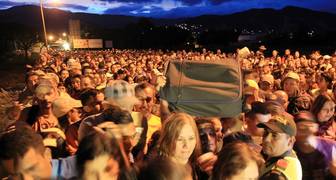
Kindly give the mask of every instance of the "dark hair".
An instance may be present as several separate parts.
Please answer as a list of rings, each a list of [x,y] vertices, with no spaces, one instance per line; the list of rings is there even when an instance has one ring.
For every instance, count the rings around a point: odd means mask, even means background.
[[[99,70],[100,69],[104,69],[105,65],[105,63],[104,62],[100,62],[98,65]]]
[[[37,72],[31,71],[27,73],[26,72],[25,81],[26,82],[28,82],[29,77],[34,76],[38,76],[39,78],[39,74],[35,73]]]
[[[117,139],[108,137],[103,134],[97,133],[93,133],[84,137],[80,142],[76,155],[77,156],[76,161],[79,177],[83,175],[86,162],[92,160],[101,155],[109,155],[119,163],[120,172],[122,172],[129,169],[129,163],[123,150],[123,148],[122,143],[118,142]]]
[[[138,84],[135,88],[135,93],[136,93],[147,88],[153,88],[151,89],[155,90],[154,86],[147,82],[145,82]]]
[[[334,92],[336,89],[336,84],[335,82],[332,86],[332,91]]]
[[[121,109],[119,106],[116,106],[110,105],[109,108],[108,108],[103,111],[104,119],[107,121],[111,121],[115,123],[116,124],[124,124],[133,123],[133,119],[129,111]]]
[[[210,118],[197,117],[196,119],[195,117],[196,125],[198,126],[202,124],[204,124],[208,123],[213,125],[213,124]]]
[[[223,146],[226,146],[224,145],[232,143],[236,142],[253,143],[252,137],[248,134],[247,133],[238,131],[239,132],[234,132],[227,135],[223,137]]]
[[[322,94],[318,96],[317,96],[315,100],[313,102],[311,109],[311,111],[316,118],[319,112],[320,112],[323,107],[324,104],[328,101],[334,101],[327,95]]]
[[[46,73],[53,73],[57,74],[57,73],[53,68],[49,67],[45,68],[43,71]]]
[[[127,72],[123,69],[119,69],[117,72],[118,75],[121,75],[126,73]]]
[[[245,119],[247,119],[251,120],[255,118],[256,116],[256,114],[254,112],[250,111],[249,111],[245,113]]]
[[[97,89],[87,88],[89,89],[85,89],[80,93],[79,98],[80,99],[82,104],[84,105],[82,106],[86,106],[88,102],[90,99],[90,97],[96,97],[99,92]]]
[[[166,158],[160,157],[162,158],[157,158],[151,161],[141,168],[140,173],[138,177],[139,180],[171,180],[184,179],[188,177],[188,174],[191,178],[191,174],[189,170],[184,166],[177,164]]]
[[[270,114],[270,112],[267,107],[266,103],[261,103],[263,102],[255,101],[257,102],[253,102],[251,105],[252,107],[251,111],[255,113],[256,114],[264,114],[262,115]]]
[[[5,160],[15,159],[14,160],[14,162],[16,162],[25,155],[26,152],[31,148],[35,149],[36,151],[42,155],[44,155],[45,149],[42,138],[40,135],[33,131],[29,125],[25,123],[21,123],[13,126],[11,130],[7,130],[9,131],[3,133],[0,138],[0,145],[1,149],[0,154],[0,159]]]
[[[261,157],[254,151],[245,143],[239,142],[235,142],[237,143],[231,143],[223,147],[223,149],[219,152],[218,159],[215,164],[213,170],[212,179],[221,180],[229,179],[233,176],[237,174],[244,169],[245,169],[249,161],[255,161],[259,167],[261,166],[263,162]]]
[[[333,79],[330,75],[326,73],[323,73],[319,76],[322,78],[327,82],[327,88],[330,89],[332,88],[332,83]]]
[[[76,74],[70,77],[71,78],[71,82],[76,78],[77,78],[81,79],[82,75],[78,74]]]

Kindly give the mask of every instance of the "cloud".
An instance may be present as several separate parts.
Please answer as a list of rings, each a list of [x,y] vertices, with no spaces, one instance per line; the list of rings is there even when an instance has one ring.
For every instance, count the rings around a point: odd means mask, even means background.
[[[96,0],[94,1],[108,2],[112,3],[115,2],[130,3],[138,3],[136,4],[142,3],[140,4],[147,3],[154,3],[160,1],[158,0]]]
[[[196,5],[202,3],[203,0],[180,0],[181,3],[185,5],[190,6]]]
[[[235,1],[233,0],[209,0],[209,4],[210,3],[214,5],[217,5],[225,3]],[[244,0],[240,0],[242,1]]]
[[[46,7],[58,8],[68,10],[75,12],[84,12],[102,14],[114,14],[131,15],[151,17],[162,17],[169,18],[186,17],[197,16],[207,14],[229,14],[244,11],[253,8],[269,8],[280,9],[288,5],[335,13],[336,13],[336,0],[262,0],[71,0],[69,4],[60,4],[59,7],[48,5]],[[37,0],[0,0],[0,8],[4,9],[14,6],[32,4],[39,5]]]
[[[18,2],[8,1],[0,1],[0,8],[5,8],[15,6],[24,5],[27,3],[22,2]]]
[[[121,14],[126,15],[133,11],[133,12],[137,12],[141,10],[142,10],[143,6],[139,4],[138,5],[134,4],[136,5],[127,5],[115,8],[111,8],[104,11],[104,14]],[[136,14],[138,13],[134,13],[132,14]]]
[[[77,11],[84,11],[88,10],[89,7],[76,4],[63,4],[59,5],[49,4],[45,4],[46,7],[50,7],[57,8],[59,7],[63,9],[71,9]]]
[[[76,9],[84,11],[88,9],[88,8],[89,7],[80,5],[72,4],[63,4],[62,7]]]

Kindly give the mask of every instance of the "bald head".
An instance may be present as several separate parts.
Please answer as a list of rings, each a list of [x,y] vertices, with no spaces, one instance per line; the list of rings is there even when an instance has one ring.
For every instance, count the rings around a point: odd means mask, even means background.
[[[276,99],[276,101],[277,101],[286,109],[287,109],[288,101],[288,95],[285,91],[281,90],[278,90],[273,93],[277,98]]]

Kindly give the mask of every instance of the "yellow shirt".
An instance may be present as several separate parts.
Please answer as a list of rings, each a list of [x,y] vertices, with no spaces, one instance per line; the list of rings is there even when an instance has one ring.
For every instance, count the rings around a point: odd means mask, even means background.
[[[147,123],[148,123],[148,129],[146,137],[146,143],[148,143],[152,135],[155,131],[160,130],[162,126],[160,117],[156,116],[152,114],[150,118]],[[138,112],[132,112],[131,115],[133,119],[133,121],[136,127],[141,127],[142,114]]]

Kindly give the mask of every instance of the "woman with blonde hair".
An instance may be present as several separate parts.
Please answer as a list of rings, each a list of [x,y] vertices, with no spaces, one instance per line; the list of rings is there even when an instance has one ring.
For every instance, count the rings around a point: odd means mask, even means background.
[[[197,179],[195,172],[195,167],[197,158],[200,154],[200,140],[198,130],[194,119],[189,115],[185,113],[177,113],[170,116],[163,125],[162,132],[160,139],[159,152],[160,156],[167,158],[171,160],[176,163],[187,166],[187,167],[191,167],[193,179]]]

